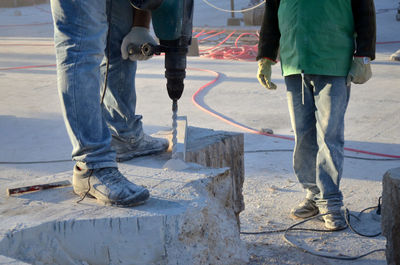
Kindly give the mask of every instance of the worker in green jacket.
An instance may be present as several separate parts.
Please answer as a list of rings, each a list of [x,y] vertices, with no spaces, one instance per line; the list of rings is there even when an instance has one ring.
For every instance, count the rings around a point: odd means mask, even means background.
[[[345,228],[346,224],[341,208],[343,204],[343,197],[339,185],[342,174],[344,155],[344,117],[350,94],[350,83],[363,84],[371,77],[370,61],[375,59],[376,26],[374,0],[266,0],[265,10],[258,48],[258,81],[268,89],[276,89],[276,85],[271,80],[271,66],[276,64],[279,50],[282,73],[285,80],[290,117],[295,136],[295,145],[293,159],[294,171],[299,181],[307,192],[306,198],[290,212],[293,218],[307,218],[322,213],[326,229],[337,230]]]

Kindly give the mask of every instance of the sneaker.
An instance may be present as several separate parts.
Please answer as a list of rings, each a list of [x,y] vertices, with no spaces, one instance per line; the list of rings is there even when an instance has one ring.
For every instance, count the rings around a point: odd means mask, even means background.
[[[347,224],[343,214],[342,211],[338,210],[334,210],[324,212],[326,211],[320,212],[324,214],[326,213],[327,214],[322,216],[322,217],[325,223],[325,228],[329,229],[330,230],[341,230],[346,228],[347,226]]]
[[[117,154],[117,161],[120,162],[126,161],[132,159],[136,157],[154,154],[160,153],[165,151],[168,149],[169,143],[167,139],[159,138],[152,137],[146,134],[143,134],[143,137],[138,141],[132,143],[128,140],[115,136],[112,137],[111,145],[115,150]]]
[[[140,204],[147,200],[150,197],[149,192],[146,188],[136,185],[129,181],[121,174],[117,168],[113,167],[94,169],[81,169],[75,165],[73,175],[73,191],[82,198],[88,195],[97,199],[98,202],[107,205],[112,205],[128,207]]]
[[[299,204],[296,208],[292,209],[291,214],[292,217],[298,219],[298,218],[303,219],[311,217],[317,215],[319,212],[319,210],[314,200],[308,199],[307,198]]]

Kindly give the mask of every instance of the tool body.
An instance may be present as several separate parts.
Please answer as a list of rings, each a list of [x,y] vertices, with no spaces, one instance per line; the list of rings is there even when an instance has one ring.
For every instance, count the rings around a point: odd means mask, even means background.
[[[184,79],[186,76],[186,59],[188,48],[191,43],[192,35],[193,13],[193,0],[131,0],[131,4],[136,8],[142,10],[151,11],[153,28],[156,35],[160,42],[160,45],[152,45],[147,43],[139,47],[129,46],[128,51],[130,54],[141,53],[149,56],[155,54],[165,53],[165,76],[167,80],[166,88],[169,96],[172,100],[172,128],[173,134],[172,145],[172,157],[175,154],[177,122],[178,102],[184,90]]]

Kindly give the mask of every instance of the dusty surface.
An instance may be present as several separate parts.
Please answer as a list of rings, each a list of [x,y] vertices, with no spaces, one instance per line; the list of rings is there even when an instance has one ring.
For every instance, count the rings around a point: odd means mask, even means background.
[[[196,108],[190,100],[194,92],[215,77],[212,73],[200,71],[194,68],[213,70],[221,74],[220,80],[203,92],[201,98],[204,104],[234,121],[256,129],[269,128],[279,135],[292,136],[286,102],[285,86],[278,65],[273,70],[272,77],[278,86],[277,91],[267,91],[260,87],[255,77],[258,64],[251,62],[216,60],[191,57],[188,62],[189,69],[184,93],[179,103],[179,115],[188,116],[188,125],[221,130],[243,132],[238,128],[230,125]],[[54,66],[37,68],[0,71],[0,147],[0,161],[41,161],[69,159],[71,149],[61,116],[56,86],[56,74]],[[353,85],[349,107],[346,116],[346,147],[372,152],[400,156],[400,97],[398,92],[400,81],[400,63],[388,58],[400,48],[399,23],[395,18],[398,0],[376,0],[378,33],[377,58],[372,64],[373,78],[364,85]],[[291,150],[294,142],[283,139],[250,134],[245,132],[245,172],[244,195],[246,210],[240,215],[243,231],[254,231],[284,229],[296,222],[287,217],[290,211],[305,195],[294,177],[291,165]],[[0,68],[33,65],[51,65],[55,63],[51,19],[47,4],[34,7],[20,8],[21,16],[13,9],[0,9]],[[342,185],[345,206],[355,213],[367,207],[376,206],[382,190],[382,176],[388,169],[398,167],[399,160],[388,161],[383,157],[352,152],[346,152]],[[145,130],[149,133],[169,129],[171,125],[171,103],[165,88],[163,58],[155,58],[139,64],[137,76],[138,112],[144,116]],[[252,257],[249,264],[386,264],[384,252],[379,252],[355,261],[332,260],[307,254],[287,244],[280,233],[262,236],[242,236]],[[310,233],[290,233],[291,237],[301,246],[331,254],[359,255],[370,250],[385,248],[385,238],[361,238],[348,230],[330,234]],[[57,175],[61,172],[71,172],[73,162],[38,164],[0,164],[0,178],[4,185],[23,183],[45,176]],[[195,8],[195,26],[224,26],[229,15],[207,7],[203,2],[197,1]],[[380,230],[379,218],[367,213],[356,226],[369,234]],[[313,220],[307,227],[322,228],[322,223]],[[238,9],[249,1],[235,1]],[[139,159],[133,163],[145,163]],[[225,9],[230,7],[226,0]],[[373,160],[361,160],[360,157]]]

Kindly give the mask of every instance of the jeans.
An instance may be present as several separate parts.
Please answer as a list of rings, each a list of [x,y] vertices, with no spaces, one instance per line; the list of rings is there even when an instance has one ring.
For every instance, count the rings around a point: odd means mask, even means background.
[[[295,136],[295,145],[293,157],[293,165],[294,171],[299,181],[307,192],[307,198],[315,201],[320,210],[338,210],[343,204],[343,198],[339,186],[343,170],[344,150],[344,118],[350,95],[350,86],[346,86],[346,77],[314,75],[303,74],[305,75],[293,75],[284,77],[287,88],[287,96],[291,122]]]
[[[141,115],[135,115],[136,98],[135,85],[136,62],[122,59],[120,49],[123,37],[130,31],[133,19],[133,12],[128,0],[51,0],[51,4],[55,31],[54,36],[57,64],[57,74],[58,88],[65,124],[73,147],[72,156],[73,160],[78,161],[80,168],[91,169],[109,167],[116,167],[116,153],[110,146],[112,134],[135,141],[142,133]],[[100,103],[104,88],[107,60],[109,64],[106,92],[104,98],[103,104]]]

